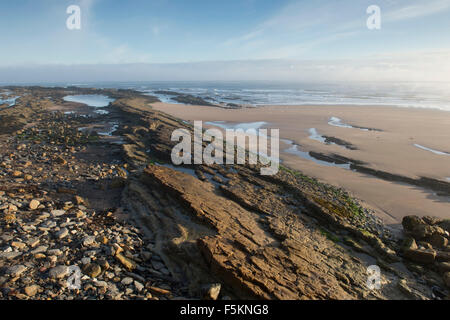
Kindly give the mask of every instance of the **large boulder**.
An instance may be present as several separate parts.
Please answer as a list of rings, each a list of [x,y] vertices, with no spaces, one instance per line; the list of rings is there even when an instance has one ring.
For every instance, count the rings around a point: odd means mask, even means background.
[[[418,239],[418,240],[427,238],[433,235],[436,231],[435,227],[428,225],[419,225],[415,227],[415,228],[408,232],[416,239]]]
[[[436,233],[440,235],[445,236],[445,230],[435,224],[439,221],[430,217],[420,218],[417,216],[407,216],[403,218],[402,223],[405,233],[412,236],[417,240],[421,240],[426,239],[432,237]]]
[[[445,248],[448,244],[448,239],[444,236],[436,232],[432,234],[432,236],[427,239],[427,243],[428,242],[435,248]]]
[[[405,231],[409,232],[413,231],[416,227],[424,225],[428,225],[424,222],[425,221],[417,216],[405,216],[402,221],[402,225]]]
[[[405,252],[409,250],[414,250],[418,249],[417,243],[413,237],[407,237],[403,240],[402,247],[403,251]]]

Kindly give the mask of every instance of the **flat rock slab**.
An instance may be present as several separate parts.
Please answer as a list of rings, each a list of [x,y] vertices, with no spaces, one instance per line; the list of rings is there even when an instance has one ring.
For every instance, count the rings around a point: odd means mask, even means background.
[[[186,219],[189,215],[198,223],[208,226],[216,235],[200,237],[196,239],[198,248],[205,258],[208,267],[226,283],[231,286],[245,298],[274,299],[358,299],[360,294],[357,285],[348,286],[340,280],[344,278],[350,278],[352,283],[359,283],[359,287],[364,287],[367,278],[365,266],[358,262],[343,249],[316,231],[306,228],[299,218],[286,210],[279,211],[285,213],[274,212],[264,220],[257,214],[248,210],[231,200],[218,195],[210,183],[202,182],[190,175],[181,173],[166,167],[151,165],[144,171],[141,181],[151,189],[155,188],[171,196],[185,211]],[[175,220],[173,224],[183,223]]]

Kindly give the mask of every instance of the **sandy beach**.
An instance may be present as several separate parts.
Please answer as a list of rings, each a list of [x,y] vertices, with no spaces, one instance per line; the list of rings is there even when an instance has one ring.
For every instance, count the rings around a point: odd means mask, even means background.
[[[447,190],[450,178],[450,112],[428,109],[370,106],[270,106],[232,110],[220,108],[176,104],[154,103],[151,107],[188,121],[200,120],[209,122],[222,121],[234,123],[266,122],[265,128],[280,128],[280,138],[289,140],[303,151],[317,153],[323,155],[337,155],[362,163],[368,168],[411,179],[430,178],[442,182]],[[398,224],[405,215],[432,215],[450,219],[450,196],[425,187],[397,181],[389,181],[373,175],[343,168],[332,164],[327,165],[287,152],[293,146],[282,142],[280,148],[280,156],[284,165],[299,170],[320,180],[346,189],[354,196],[361,200],[388,224]],[[320,140],[324,137],[339,139],[337,143],[326,143]]]

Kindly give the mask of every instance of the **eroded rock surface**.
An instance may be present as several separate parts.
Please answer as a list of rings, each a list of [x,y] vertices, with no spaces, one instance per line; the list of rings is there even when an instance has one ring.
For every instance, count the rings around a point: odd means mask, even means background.
[[[11,299],[168,299],[173,298],[216,299],[229,298],[260,299],[436,299],[434,288],[439,287],[439,297],[447,295],[448,271],[448,223],[431,219],[410,219],[412,240],[403,245],[387,228],[344,191],[322,183],[284,167],[276,176],[262,177],[258,166],[201,165],[176,167],[169,160],[174,143],[170,140],[173,130],[181,128],[192,131],[190,124],[152,109],[150,104],[157,99],[129,90],[109,90],[70,88],[7,88],[21,96],[14,109],[1,110],[0,141],[2,148],[0,172],[0,296]],[[100,114],[85,105],[63,101],[67,94],[103,94],[116,99]],[[75,292],[67,288],[67,266],[78,265],[83,272],[82,290]],[[378,265],[381,269],[381,290],[371,290],[367,285],[367,266]],[[409,260],[413,253],[405,254],[405,246],[420,258],[433,259],[427,266]]]

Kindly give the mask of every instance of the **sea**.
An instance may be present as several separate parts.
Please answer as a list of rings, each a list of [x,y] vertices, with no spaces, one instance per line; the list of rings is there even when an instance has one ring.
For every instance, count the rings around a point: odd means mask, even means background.
[[[39,84],[49,86],[68,86],[108,88],[133,89],[147,94],[157,96],[162,102],[177,103],[168,92],[175,92],[199,97],[211,103],[246,105],[252,106],[271,105],[352,105],[413,107],[438,109],[450,111],[450,82],[366,82],[350,83],[346,82],[338,83],[296,83],[260,81],[172,81],[170,82],[112,82]]]

